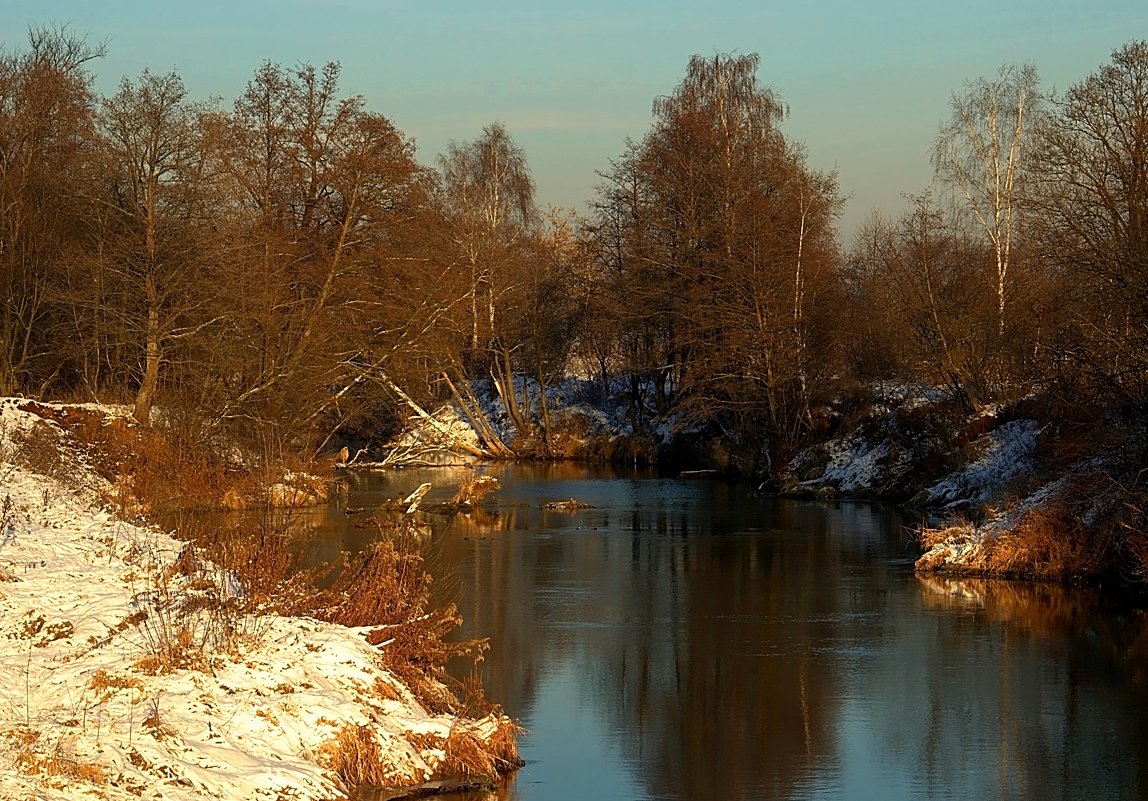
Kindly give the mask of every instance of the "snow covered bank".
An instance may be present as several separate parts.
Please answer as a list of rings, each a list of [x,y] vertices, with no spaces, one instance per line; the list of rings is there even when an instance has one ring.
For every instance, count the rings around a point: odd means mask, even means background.
[[[827,441],[811,445],[797,454],[780,477],[783,492],[790,495],[828,497],[850,496],[905,501],[928,486],[928,481],[947,472],[956,461],[955,453],[960,424],[951,399],[943,389],[924,386],[876,386],[856,419],[846,421],[841,432]]]
[[[919,572],[1087,581],[1110,575],[1125,583],[1148,581],[1148,539],[1137,520],[1145,506],[1140,488],[1143,460],[1134,447],[1140,436],[1135,431],[1121,435],[1118,421],[1085,430],[1079,423],[1062,426],[1054,404],[1033,396],[1006,408],[990,408],[968,416],[941,389],[876,386],[843,422],[836,436],[800,451],[782,476],[783,492],[824,497],[854,496],[906,502],[931,514],[933,523],[919,532],[923,551],[915,566]]]
[[[239,613],[219,600],[242,591],[231,576],[201,564],[190,570],[181,564],[182,543],[154,530],[117,520],[98,506],[112,488],[64,446],[49,454],[37,453],[47,438],[31,436],[38,426],[54,426],[4,400],[0,422],[0,796],[6,799],[328,799],[344,797],[349,780],[398,787],[421,783],[449,769],[458,756],[451,751],[489,745],[500,754],[513,749],[512,724],[500,715],[474,720],[429,713],[381,663],[379,652],[365,641],[366,631],[304,618]]]
[[[412,411],[405,430],[373,455],[355,446],[346,467],[430,466],[467,465],[486,459],[531,458],[653,462],[659,447],[670,441],[672,425],[663,422],[653,434],[634,427],[630,406],[621,398],[626,390],[620,383],[604,390],[600,381],[570,378],[542,388],[533,378],[516,377],[514,384],[516,415],[507,410],[507,399],[497,391],[491,379],[481,379],[464,386],[464,395],[435,409],[423,409],[407,399]]]

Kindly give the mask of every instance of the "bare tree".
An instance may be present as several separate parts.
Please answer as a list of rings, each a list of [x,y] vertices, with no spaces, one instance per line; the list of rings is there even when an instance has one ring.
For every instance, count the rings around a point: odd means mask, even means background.
[[[1069,357],[1121,396],[1142,399],[1148,396],[1148,41],[1134,41],[1113,52],[1110,62],[1068,90],[1043,130],[1037,156],[1039,183],[1036,203],[1048,261],[1054,264],[1079,300],[1078,319],[1079,342],[1054,343],[1054,353]]]
[[[406,264],[426,265],[411,226],[425,226],[431,190],[429,173],[415,162],[413,143],[384,116],[368,111],[362,96],[339,97],[339,66],[331,62],[320,70],[306,64],[290,71],[268,63],[261,66],[231,111],[211,120],[212,153],[232,195],[232,261],[250,278],[248,291],[234,299],[227,338],[221,347],[229,368],[217,389],[218,418],[255,427],[280,443],[295,439],[330,413],[336,428],[353,415],[355,396],[371,385],[401,342],[408,347],[423,323],[440,322],[439,307],[418,293],[426,285],[415,281],[404,288],[398,275],[411,275]],[[432,309],[427,320],[411,319],[418,309]]]
[[[495,122],[485,127],[481,136],[469,143],[450,143],[445,154],[439,156],[447,215],[451,225],[452,237],[471,271],[472,332],[471,348],[480,348],[479,333],[484,313],[488,332],[494,330],[498,295],[501,290],[500,267],[514,257],[514,249],[529,236],[537,221],[537,211],[534,201],[534,185],[524,152],[501,123]]]
[[[200,330],[204,322],[197,318],[198,250],[194,228],[204,218],[203,197],[205,158],[198,122],[199,110],[186,101],[186,91],[178,74],[156,75],[145,70],[136,82],[124,77],[116,94],[104,101],[100,117],[108,159],[109,192],[105,202],[117,212],[118,218],[111,222],[120,239],[120,267],[125,291],[138,300],[141,313],[138,320],[132,311],[136,304],[125,307],[131,318],[123,321],[138,338],[143,352],[143,363],[135,398],[134,417],[142,424],[148,424],[159,383],[160,371],[167,346]]]
[[[38,390],[55,376],[62,363],[45,323],[54,297],[64,282],[64,266],[81,242],[75,221],[83,216],[77,206],[83,192],[80,184],[92,135],[93,99],[87,65],[104,54],[104,45],[91,45],[62,28],[34,28],[28,32],[27,51],[0,54],[0,321],[0,394]]]
[[[485,126],[482,136],[466,144],[452,142],[439,160],[443,186],[443,199],[447,228],[459,258],[470,274],[470,347],[473,360],[485,349],[492,379],[515,426],[523,436],[530,433],[532,426],[525,394],[520,402],[515,385],[512,352],[516,345],[506,334],[503,318],[511,293],[522,291],[521,271],[525,268],[524,260],[533,245],[539,215],[534,202],[534,185],[524,152],[500,122]]]
[[[1032,133],[1040,111],[1037,69],[1031,64],[1002,66],[994,79],[981,78],[967,83],[964,92],[952,94],[952,118],[942,126],[933,150],[933,163],[938,177],[954,188],[963,199],[963,205],[986,235],[994,251],[996,272],[997,318],[998,335],[1003,337],[1006,327],[1010,264],[1017,222],[1018,194],[1033,140]]]

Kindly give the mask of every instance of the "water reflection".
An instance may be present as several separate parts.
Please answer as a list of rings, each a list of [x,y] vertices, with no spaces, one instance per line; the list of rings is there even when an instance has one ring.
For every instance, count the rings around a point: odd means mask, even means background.
[[[678,482],[643,473],[609,474],[574,465],[499,468],[503,486],[483,512],[434,519],[433,562],[467,622],[460,636],[489,636],[494,646],[484,665],[487,691],[532,731],[522,744],[527,766],[501,798],[535,799],[1027,798],[1147,798],[1143,618],[1107,609],[1089,594],[1055,588],[915,577],[910,570],[914,549],[896,512],[864,504],[814,504],[754,498],[743,488],[708,481]],[[436,483],[428,502],[448,497],[463,474],[413,472],[360,477],[340,505],[354,507],[400,495],[427,479]],[[350,548],[372,536],[349,526],[342,508],[332,507],[317,516],[326,549]],[[571,512],[541,509],[543,503],[572,497],[592,507]]]

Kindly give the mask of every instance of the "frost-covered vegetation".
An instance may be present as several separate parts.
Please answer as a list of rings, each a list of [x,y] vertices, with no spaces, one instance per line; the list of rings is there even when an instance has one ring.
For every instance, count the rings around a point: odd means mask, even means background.
[[[970,414],[945,390],[880,386],[851,416],[843,416],[838,434],[799,452],[782,476],[782,491],[796,495],[869,497],[905,503],[927,511],[932,522],[919,531],[923,552],[917,570],[1082,581],[1113,580],[1124,585],[1141,585],[1148,577],[1148,538],[1144,535],[1143,438],[1138,417],[1109,419],[1113,428],[1100,432],[1091,421],[1074,421],[1059,406],[1035,397],[1013,404]]]
[[[360,785],[401,788],[434,779],[492,780],[517,765],[514,723],[475,697],[459,697],[444,682],[445,660],[482,645],[442,641],[458,620],[455,611],[427,609],[427,585],[420,556],[395,534],[345,566],[335,584],[319,592],[300,575],[280,532],[268,530],[206,536],[195,543],[180,542],[148,524],[126,520],[124,487],[113,482],[106,442],[82,437],[88,426],[103,426],[116,438],[132,438],[136,428],[96,407],[80,409],[5,399],[0,407],[0,704],[0,796],[9,799],[106,798],[335,799]]]

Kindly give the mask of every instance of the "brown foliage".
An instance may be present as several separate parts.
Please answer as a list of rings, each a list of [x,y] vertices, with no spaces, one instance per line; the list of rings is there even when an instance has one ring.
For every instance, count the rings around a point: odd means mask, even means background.
[[[1056,581],[1090,580],[1110,568],[1116,555],[1110,527],[1102,525],[1087,527],[1081,522],[1079,511],[1063,499],[1024,512],[1013,527],[986,536],[971,555],[956,562],[950,562],[944,553],[927,553],[917,561],[917,571],[941,571],[961,574],[1010,577]],[[950,543],[967,542],[977,535],[968,523],[935,529],[922,528],[919,533],[921,544],[927,550]]]
[[[333,740],[325,745],[321,751],[321,756],[347,788],[366,786],[391,786],[394,782],[394,778],[383,763],[381,749],[372,727],[347,723],[339,730]]]
[[[458,709],[462,702],[445,686],[448,679],[445,667],[450,660],[462,656],[480,657],[487,644],[480,640],[452,642],[445,639],[462,621],[454,604],[439,609],[428,609],[432,577],[423,567],[423,556],[416,541],[401,535],[380,541],[360,554],[348,557],[332,586],[298,602],[293,611],[348,626],[376,626],[367,636],[368,643],[378,646],[385,666],[411,688],[418,699],[432,710]]]

